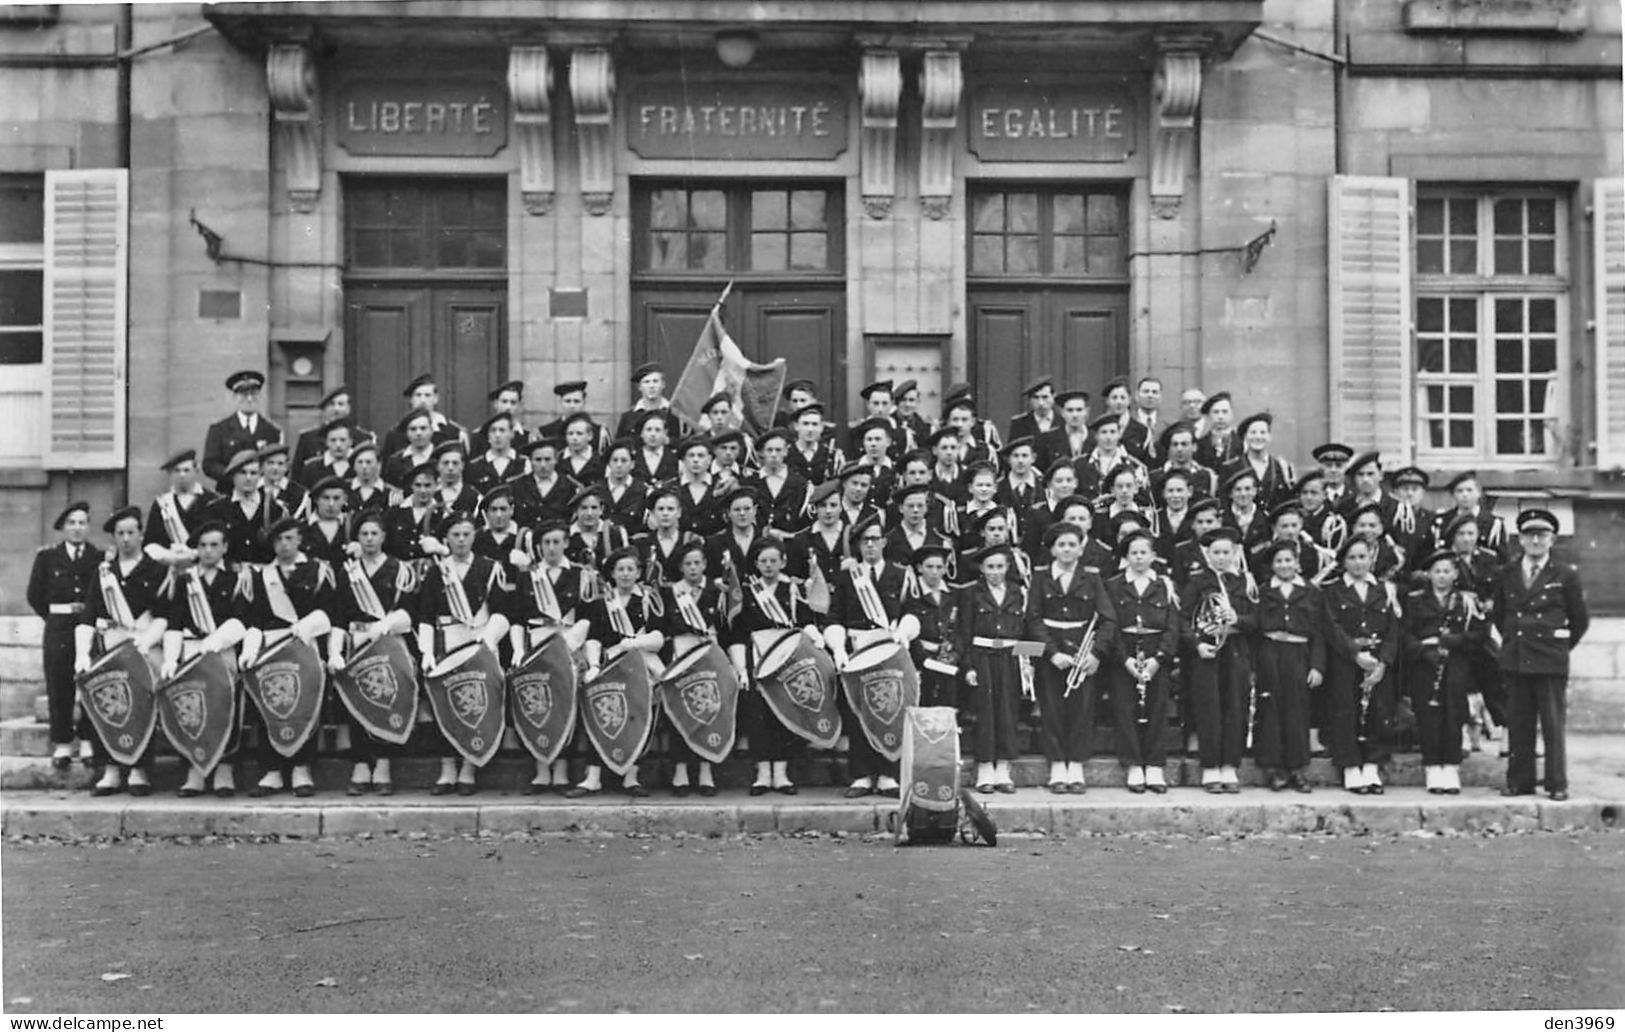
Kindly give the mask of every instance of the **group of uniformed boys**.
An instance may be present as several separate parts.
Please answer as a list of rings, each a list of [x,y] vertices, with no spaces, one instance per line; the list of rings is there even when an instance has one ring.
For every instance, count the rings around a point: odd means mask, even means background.
[[[635,371],[636,402],[608,429],[587,412],[585,381],[554,384],[559,419],[526,427],[521,381],[491,390],[492,416],[472,431],[446,417],[432,377],[413,379],[401,421],[373,432],[356,425],[343,386],[322,399],[322,422],[291,441],[258,410],[264,375],[246,370],[227,379],[237,411],[209,428],[202,455],[187,449],[164,463],[170,487],[146,508],[124,507],[101,523],[111,547],[88,544],[89,507],[73,504],[55,522],[64,540],[39,552],[27,597],[45,621],[44,654],[55,762],[102,765],[95,793],[150,793],[149,759],[118,765],[75,707],[75,676],[115,642],[133,638],[164,678],[197,652],[226,651],[245,668],[272,642],[291,634],[320,647],[335,670],[360,642],[402,634],[425,666],[469,639],[517,655],[534,628],[563,627],[591,675],[629,648],[669,657],[686,640],[720,641],[746,686],[756,672],[750,631],[797,626],[841,668],[864,642],[890,638],[906,645],[920,673],[921,704],[959,707],[982,792],[1013,792],[1019,725],[1034,721],[1053,793],[1083,793],[1099,703],[1104,703],[1129,792],[1162,793],[1174,702],[1208,793],[1239,792],[1238,766],[1249,749],[1274,790],[1310,791],[1305,768],[1324,744],[1351,793],[1381,793],[1402,699],[1414,716],[1430,793],[1459,792],[1459,764],[1483,727],[1508,729],[1507,794],[1536,791],[1536,726],[1544,733],[1546,792],[1566,798],[1563,729],[1567,656],[1588,625],[1577,572],[1550,556],[1559,521],[1547,510],[1523,509],[1511,529],[1487,505],[1474,472],[1456,473],[1438,512],[1423,504],[1430,477],[1417,467],[1385,471],[1377,454],[1327,442],[1304,473],[1274,451],[1269,412],[1236,419],[1231,394],[1186,390],[1167,420],[1157,378],[1109,383],[1098,398],[1039,379],[1026,387],[1027,408],[1000,434],[963,383],[943,392],[938,423],[921,416],[918,384],[882,381],[863,388],[864,419],[837,428],[808,380],[788,383],[772,429],[747,434],[735,398],[718,394],[692,424],[672,410],[658,366]],[[739,703],[755,793],[796,791],[789,768],[805,746],[748,690]],[[260,734],[256,794],[312,794],[315,739],[290,758],[270,751]],[[350,720],[351,794],[393,792],[390,748]],[[850,727],[847,796],[897,793],[897,768]],[[602,792],[599,760],[583,744],[573,785],[566,760],[538,765],[530,791]],[[711,766],[673,740],[672,792],[715,794]],[[234,795],[238,742],[219,765],[191,770],[180,794]],[[476,765],[440,744],[438,793],[477,791]],[[646,794],[635,763],[621,779],[626,792]]]

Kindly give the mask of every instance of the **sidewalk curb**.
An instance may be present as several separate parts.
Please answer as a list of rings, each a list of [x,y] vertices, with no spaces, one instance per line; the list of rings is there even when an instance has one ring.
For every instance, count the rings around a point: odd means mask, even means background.
[[[245,800],[87,800],[80,798],[7,799],[0,807],[0,833],[9,838],[246,837],[269,836],[300,838],[393,834],[426,836],[592,833],[717,837],[738,834],[862,835],[885,831],[892,802],[854,803],[841,798],[781,804],[658,802],[521,802],[443,803],[425,795],[420,802],[408,796],[383,805],[375,801],[252,802]],[[1055,801],[1035,790],[986,804],[1001,831],[1066,837],[1143,833],[1169,833],[1191,835],[1307,834],[1492,833],[1519,831],[1603,830],[1625,827],[1625,802],[1587,798],[1557,803],[1542,799],[1505,799],[1489,791],[1442,800],[1419,790],[1392,790],[1386,797],[1356,801],[1292,802],[1168,798],[1126,801],[1098,798]]]

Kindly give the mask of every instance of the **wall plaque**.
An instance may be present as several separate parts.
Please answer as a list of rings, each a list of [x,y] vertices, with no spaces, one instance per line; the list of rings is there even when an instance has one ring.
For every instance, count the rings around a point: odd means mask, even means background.
[[[1057,84],[1051,85],[986,86],[973,90],[968,128],[970,150],[984,161],[1079,162],[1121,162],[1135,151],[1138,125],[1133,97],[1128,89]]]
[[[508,144],[508,93],[500,82],[393,80],[358,80],[344,83],[336,93],[336,142],[353,156],[385,156],[490,157]]]
[[[639,83],[630,93],[627,122],[629,147],[643,158],[752,160],[756,159],[829,160],[839,156],[848,146],[849,100],[838,85],[811,83],[754,83],[693,81]]]

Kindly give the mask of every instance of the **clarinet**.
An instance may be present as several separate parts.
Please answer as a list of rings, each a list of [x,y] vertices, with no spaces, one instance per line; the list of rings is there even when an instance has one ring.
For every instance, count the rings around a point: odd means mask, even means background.
[[[1149,723],[1147,707],[1147,695],[1150,678],[1146,670],[1146,660],[1143,653],[1143,618],[1137,614],[1135,622],[1136,638],[1134,666],[1137,696],[1136,711],[1136,723],[1143,726]]]

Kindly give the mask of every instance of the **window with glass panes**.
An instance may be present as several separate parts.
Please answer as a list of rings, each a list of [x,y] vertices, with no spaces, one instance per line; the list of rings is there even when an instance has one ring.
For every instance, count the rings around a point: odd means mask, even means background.
[[[841,191],[820,185],[755,186],[728,185],[650,184],[638,190],[637,215],[640,228],[636,257],[639,270],[647,273],[738,272],[811,274],[840,271],[843,267],[842,244],[844,237]]]
[[[971,197],[970,274],[980,276],[1125,277],[1127,257],[1126,197],[1119,192],[1021,187],[1010,189],[978,189]]]
[[[506,270],[506,187],[501,180],[402,180],[359,178],[346,181],[346,255],[350,270],[375,270],[405,273],[428,273],[477,271],[498,272]]]
[[[1569,285],[1565,202],[1558,193],[1526,190],[1484,191],[1424,188],[1418,192],[1415,216],[1415,370],[1419,451],[1433,459],[1483,461],[1555,461],[1560,451],[1562,376]]]
[[[33,365],[42,363],[43,347],[44,209],[44,176],[36,174],[0,174],[0,366]]]

